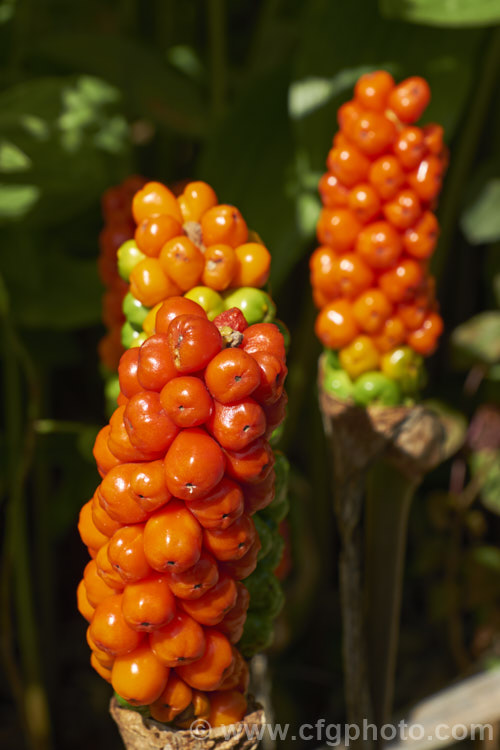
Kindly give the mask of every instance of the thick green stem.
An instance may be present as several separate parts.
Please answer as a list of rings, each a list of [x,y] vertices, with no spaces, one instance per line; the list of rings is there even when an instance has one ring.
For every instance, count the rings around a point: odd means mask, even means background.
[[[450,169],[446,181],[447,187],[443,197],[440,212],[441,233],[438,248],[432,260],[432,268],[437,278],[441,278],[453,240],[461,207],[463,191],[470,174],[470,169],[477,150],[487,114],[492,103],[497,85],[500,65],[500,28],[491,32],[490,43],[485,52],[482,68],[475,80],[474,89],[468,105],[466,118],[461,130],[457,145],[453,150]]]
[[[417,483],[414,479],[409,479],[391,465],[381,459],[374,464],[368,476],[366,506],[366,553],[365,557],[367,630],[368,656],[372,698],[376,723],[379,727],[388,722],[392,714],[403,580],[408,518],[411,502]]]
[[[207,0],[208,6],[209,48],[211,76],[211,89],[212,113],[216,118],[224,109],[227,91],[226,38],[226,19],[225,0]]]

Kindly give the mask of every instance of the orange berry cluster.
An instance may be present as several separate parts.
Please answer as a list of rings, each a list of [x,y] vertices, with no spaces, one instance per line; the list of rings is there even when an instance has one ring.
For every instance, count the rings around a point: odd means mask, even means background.
[[[132,200],[134,195],[147,182],[143,177],[131,176],[118,186],[107,189],[102,198],[102,211],[105,223],[99,238],[100,256],[98,260],[99,275],[106,288],[102,304],[102,317],[108,333],[99,342],[99,355],[102,363],[111,371],[116,371],[123,348],[121,341],[121,329],[125,319],[122,308],[123,299],[128,290],[128,285],[118,274],[116,255],[118,248],[127,240],[133,236],[135,226],[132,215]]]
[[[339,351],[363,337],[363,349],[370,348],[369,369],[377,370],[376,357],[406,344],[420,355],[427,356],[434,351],[443,326],[436,308],[433,279],[429,274],[428,261],[435,248],[439,231],[437,219],[433,212],[447,164],[447,149],[443,142],[443,128],[433,123],[420,128],[414,124],[421,116],[430,101],[430,90],[426,81],[419,77],[409,78],[396,85],[391,75],[384,70],[361,76],[356,85],[353,99],[340,107],[338,114],[339,131],[335,136],[327,160],[328,170],[320,180],[319,190],[323,206],[317,225],[317,237],[320,244],[310,259],[311,282],[315,304],[320,309],[315,328],[317,336],[326,347]]]
[[[267,439],[284,417],[287,397],[283,389],[286,372],[284,338],[276,325],[267,322],[249,326],[239,309],[228,310],[210,322],[201,305],[178,295],[163,302],[156,315],[155,333],[140,346],[127,350],[120,359],[118,407],[95,441],[94,454],[102,482],[80,512],[79,533],[91,556],[77,593],[79,611],[89,621],[88,636],[92,665],[123,699],[136,706],[147,706],[154,719],[187,727],[195,717],[207,719],[213,727],[240,720],[246,712],[247,664],[237,645],[242,635],[251,596],[243,581],[255,570],[261,546],[253,515],[273,503],[276,459]]]
[[[219,204],[214,190],[206,183],[200,181],[188,183],[178,198],[164,185],[158,182],[149,182],[133,197],[132,212],[136,224],[135,241],[138,249],[145,257],[134,265],[130,273],[130,293],[146,307],[151,307],[171,296],[183,294],[200,284],[218,292],[237,287],[261,287],[268,281],[271,259],[268,250],[249,233],[246,223],[238,209],[232,205]]]

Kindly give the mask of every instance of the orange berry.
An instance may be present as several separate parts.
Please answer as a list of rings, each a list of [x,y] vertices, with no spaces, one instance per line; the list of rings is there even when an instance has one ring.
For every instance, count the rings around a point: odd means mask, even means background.
[[[437,156],[441,156],[445,148],[444,139],[444,130],[442,126],[433,123],[425,126],[423,128],[424,141],[426,146],[430,153]]]
[[[132,202],[132,211],[135,222],[139,224],[146,219],[153,216],[166,214],[172,217],[182,224],[183,218],[175,196],[167,187],[158,182],[149,182],[140,190],[135,195]]]
[[[199,284],[203,271],[205,263],[204,256],[198,247],[187,236],[179,236],[170,240],[162,247],[159,258],[160,265],[165,273],[181,291],[185,292]]]
[[[122,463],[110,471],[102,481],[97,491],[99,502],[109,516],[113,519],[123,524],[131,524],[140,523],[146,520],[148,514],[137,502],[130,485],[131,478],[138,464],[128,463]]]
[[[407,331],[406,327],[399,316],[395,316],[387,318],[378,334],[373,337],[373,340],[377,348],[381,353],[385,353],[391,351],[401,345],[406,341]]]
[[[233,659],[232,649],[227,637],[214,628],[207,628],[205,632],[206,646],[202,657],[189,664],[177,667],[177,673],[187,684],[196,689],[206,691],[216,690],[223,680],[226,672],[231,666]]]
[[[231,284],[236,287],[244,286],[255,287],[262,287],[267,281],[269,277],[271,264],[271,257],[269,252],[265,246],[255,242],[251,242],[237,246],[235,252],[237,261],[236,270]]]
[[[116,657],[112,670],[112,685],[116,693],[133,705],[149,705],[159,698],[166,686],[170,670],[155,657],[148,644],[143,643],[130,653]]]
[[[424,270],[421,264],[412,259],[402,259],[397,266],[382,273],[379,277],[378,282],[380,288],[391,302],[403,302],[411,300],[415,295],[422,284],[424,280]]]
[[[111,429],[109,423],[100,430],[96,438],[93,449],[93,453],[99,473],[103,478],[109,470],[120,463],[120,459],[115,456],[109,449],[108,442]]]
[[[444,167],[441,161],[437,156],[429,155],[422,160],[416,169],[408,174],[407,179],[409,184],[418,195],[421,200],[430,203],[435,199],[441,190]]]
[[[395,124],[382,113],[374,111],[362,112],[358,119],[351,123],[345,131],[347,135],[356,145],[362,153],[372,158],[380,155],[390,148],[397,138],[397,130]]]
[[[343,208],[334,210],[328,209],[322,209],[317,225],[317,238],[321,244],[330,246],[336,251],[341,253],[349,251],[354,245],[356,238],[362,227],[353,211]]]
[[[399,133],[397,140],[394,145],[393,149],[400,162],[405,169],[413,169],[420,163],[426,152],[426,147],[424,134],[421,128],[414,126],[405,126]]]
[[[327,246],[319,246],[312,254],[309,261],[311,285],[325,294],[329,300],[338,294],[338,287],[334,272],[337,260],[337,253]]]
[[[217,565],[213,558],[206,551],[202,551],[201,555],[197,563],[186,571],[180,573],[167,571],[170,589],[175,596],[180,599],[196,599],[202,596],[216,584],[219,578],[219,573]]]
[[[340,294],[344,297],[353,298],[372,285],[374,278],[373,272],[369,267],[357,253],[351,253],[335,259],[336,261],[333,271],[333,275]]]
[[[229,725],[237,723],[241,721],[245,715],[247,708],[247,701],[243,694],[237,690],[224,690],[213,692],[210,697],[210,711],[208,721],[211,727],[217,727]]]
[[[221,204],[213,207],[204,213],[201,219],[201,225],[203,242],[206,247],[220,243],[229,245],[234,248],[246,242],[248,238],[248,231],[246,223],[238,209],[233,206]]]
[[[244,510],[244,502],[242,490],[238,484],[227,478],[223,477],[221,481],[211,492],[196,500],[192,500],[188,501],[188,507],[190,511],[204,528],[215,529],[225,529],[241,516]]]
[[[116,591],[105,583],[103,579],[99,576],[95,560],[92,560],[85,566],[83,579],[85,584],[85,590],[88,602],[92,607],[96,608],[103,601],[116,594]]]
[[[152,307],[167,297],[179,294],[180,290],[178,286],[167,276],[157,258],[146,258],[138,263],[133,269],[130,275],[130,290],[131,294],[147,307]]]
[[[372,185],[365,183],[361,183],[353,188],[349,194],[348,205],[351,210],[359,221],[364,224],[376,218],[380,214],[381,203],[378,194]]]
[[[276,477],[274,468],[262,482],[249,485],[245,485],[242,487],[244,498],[245,508],[245,512],[251,515],[256,512],[266,507],[271,503],[275,496],[275,485]]]
[[[270,406],[276,403],[283,395],[284,382],[288,372],[286,366],[273,354],[263,351],[258,351],[252,354],[260,370],[260,384],[256,390],[252,394],[254,399],[264,406]]]
[[[150,574],[151,570],[144,553],[144,525],[132,525],[124,526],[117,530],[110,540],[107,549],[107,553],[110,563],[125,583],[132,583],[144,578]]]
[[[181,713],[190,705],[192,698],[192,689],[182,680],[177,676],[174,670],[171,670],[165,688],[157,700],[152,703],[149,707],[151,715],[155,720],[164,723],[171,722],[177,715]]]
[[[207,320],[207,315],[204,309],[197,303],[185,297],[179,296],[174,296],[164,301],[161,305],[156,314],[155,329],[157,334],[167,334],[171,322],[177,317],[181,315],[196,315]]]
[[[320,310],[332,301],[338,294],[329,294],[325,293],[322,289],[313,286],[312,293],[313,302],[316,308]]]
[[[127,623],[122,613],[122,594],[115,594],[108,597],[97,605],[90,627],[90,634],[99,649],[115,656],[126,654],[137,648],[144,635],[132,629]]]
[[[402,304],[398,305],[397,313],[404,326],[410,331],[416,330],[422,326],[428,311],[427,302],[426,300],[417,300],[410,304]]]
[[[181,431],[172,444],[168,451],[164,461],[168,489],[175,497],[187,500],[199,498],[211,491],[223,477],[225,465],[224,456],[220,447],[215,440],[200,428],[189,428]]]
[[[392,312],[392,306],[386,295],[378,289],[369,289],[362,293],[353,304],[352,310],[356,321],[362,330],[368,333],[375,333],[379,331]]]
[[[343,347],[350,343],[355,337],[360,332],[354,316],[351,303],[343,299],[339,299],[329,304],[321,310],[316,319],[315,328],[316,335],[325,346],[335,350]]]
[[[388,98],[395,85],[394,78],[386,71],[380,70],[362,75],[358,80],[355,86],[354,93],[356,102],[360,105],[370,110],[381,112],[385,110]]]
[[[195,599],[181,601],[180,603],[183,609],[195,620],[201,624],[207,626],[212,626],[217,625],[232,608],[235,605],[237,597],[237,588],[234,579],[226,574],[222,574],[219,578],[218,582],[206,593],[199,598]]]
[[[160,401],[160,397],[157,392],[143,391],[131,397],[126,406],[124,413],[124,423],[131,442],[136,447],[145,452],[155,452],[164,453],[172,443],[179,430],[164,410]]]
[[[388,222],[380,221],[368,225],[362,229],[357,239],[356,250],[361,258],[371,267],[377,269],[387,268],[393,265],[397,260],[401,254],[403,247],[401,236],[398,233]]]
[[[283,363],[285,363],[286,355],[284,340],[283,335],[276,324],[270,323],[258,323],[252,325],[245,329],[241,346],[243,350],[252,355],[258,352],[263,352],[274,355]],[[223,399],[218,398],[218,400],[224,403]]]
[[[244,584],[239,581],[236,583],[237,591],[237,596],[235,604],[231,610],[225,615],[223,619],[218,625],[218,629],[222,632],[227,635],[231,643],[236,643],[240,640],[244,626],[250,601],[250,594]]]
[[[394,88],[390,94],[388,100],[388,106],[397,116],[403,123],[414,123],[419,119],[430,102],[431,94],[429,85],[423,78],[415,76],[406,79]]]
[[[101,505],[99,499],[98,492],[96,491],[92,499],[92,517],[95,525],[103,534],[110,539],[113,535],[121,526],[120,522],[115,520],[110,517]]]
[[[337,114],[337,120],[340,128],[343,132],[354,122],[360,117],[363,111],[359,104],[354,101],[348,101],[339,107]]]
[[[249,680],[249,671],[247,663],[237,648],[233,647],[233,665],[221,684],[219,690],[222,691],[230,691],[237,690],[240,694],[244,693],[248,690]]]
[[[132,444],[124,422],[124,414],[126,405],[118,406],[110,419],[110,431],[108,441],[109,450],[122,462],[143,461],[157,459],[162,452],[154,451],[143,451]]]
[[[148,577],[134,583],[128,584],[123,591],[122,606],[122,613],[127,623],[135,630],[140,631],[151,632],[166,625],[173,619],[176,609],[175,598],[170,589],[166,577],[153,574]]]
[[[139,348],[135,347],[127,350],[122,354],[118,368],[120,391],[125,397],[129,398],[144,388],[139,381],[137,376],[139,356]]]
[[[102,546],[107,543],[109,537],[105,536],[95,525],[92,515],[92,500],[90,500],[81,508],[79,516],[78,529],[80,536],[84,545],[97,550]]]
[[[111,655],[106,652],[99,649],[93,640],[90,633],[90,626],[86,632],[86,639],[89,646],[93,652],[99,664],[107,669],[111,669],[114,662],[115,657]]]
[[[86,589],[85,581],[82,579],[79,583],[77,589],[77,606],[78,610],[83,617],[89,622],[91,621],[95,610],[95,607],[91,605],[88,599]]]
[[[392,200],[384,205],[383,210],[386,219],[399,230],[403,230],[407,229],[413,225],[421,215],[422,211],[418,195],[413,190],[405,189],[399,192]]]
[[[183,234],[182,224],[170,215],[158,215],[143,220],[136,229],[135,234],[135,240],[140,250],[146,255],[150,257],[158,257],[163,246],[170,240]]]
[[[443,322],[441,317],[436,313],[431,313],[425,318],[421,327],[409,333],[407,340],[408,345],[421,355],[428,356],[434,352],[437,345],[437,341],[443,330]]]
[[[165,626],[151,633],[149,638],[151,648],[156,657],[165,665],[171,667],[176,667],[200,660],[205,650],[206,644],[204,630],[201,625],[186,613],[182,611],[178,611],[170,622]]]
[[[194,181],[187,184],[182,194],[177,200],[185,222],[199,222],[202,216],[210,209],[217,205],[217,197],[212,187],[206,183],[201,181]]]
[[[204,546],[217,560],[226,561],[237,560],[244,556],[254,542],[257,536],[255,525],[252,518],[248,514],[244,514],[237,519],[227,529],[204,529]]]
[[[160,400],[164,410],[174,424],[181,428],[194,427],[207,422],[213,410],[213,401],[204,383],[200,378],[192,376],[180,376],[171,380],[165,385],[160,394]]]
[[[208,389],[213,397],[222,403],[230,403],[250,395],[260,385],[260,373],[258,365],[250,354],[238,348],[227,348],[219,352],[209,363],[205,372],[205,381]]]
[[[255,541],[247,552],[241,558],[230,561],[227,561],[221,564],[221,569],[226,572],[236,580],[241,580],[247,578],[255,569],[257,565],[257,559],[261,546],[260,540],[256,537]]]
[[[148,515],[164,505],[170,500],[172,496],[167,487],[165,474],[163,460],[157,460],[140,464],[136,464],[130,475],[130,488],[135,501]]]
[[[187,374],[199,371],[206,367],[209,363],[222,349],[222,339],[218,329],[213,323],[199,316],[191,315],[181,315],[174,319],[168,329],[167,337],[171,356],[178,373]]]
[[[151,567],[160,572],[174,570],[180,572],[187,570],[199,560],[201,552],[202,538],[202,528],[181,500],[173,499],[164,507],[150,516],[145,526],[144,535],[144,549],[147,560]]]
[[[362,181],[367,177],[370,166],[370,162],[364,154],[354,145],[345,145],[342,147],[333,147],[328,154],[327,163],[328,170],[346,186],[350,188]]]
[[[111,669],[104,666],[100,663],[95,653],[93,651],[90,657],[90,664],[99,675],[108,682],[111,683]]]
[[[439,233],[439,224],[434,214],[430,211],[426,211],[415,225],[406,231],[403,239],[405,251],[413,257],[420,260],[424,260],[430,257],[434,251]]]
[[[369,178],[370,182],[384,201],[390,200],[395,197],[405,181],[405,175],[398,160],[395,156],[383,156],[373,162],[369,172]]]
[[[228,288],[232,284],[237,268],[238,263],[235,251],[230,245],[216,244],[206,248],[204,255],[204,267],[202,277],[202,284],[218,291],[222,291]]]
[[[250,445],[239,451],[225,449],[227,475],[238,481],[253,483],[257,483],[263,481],[272,470],[274,465],[274,454],[268,442],[261,437],[254,441]]]
[[[98,550],[95,560],[98,574],[108,586],[112,588],[116,591],[121,591],[124,587],[124,581],[118,573],[112,566],[108,557],[108,543]]]
[[[170,351],[169,340],[166,334],[160,333],[156,333],[145,341],[140,348],[139,353],[137,375],[140,383],[144,389],[160,392],[166,383],[178,374]]]
[[[216,401],[214,405],[214,410],[207,424],[208,430],[222,447],[234,450],[240,450],[244,448],[257,438],[262,436],[266,431],[266,418],[263,409],[253,398],[249,397],[231,404],[222,404]]]
[[[346,207],[348,203],[349,189],[339,181],[339,180],[332,172],[326,172],[320,179],[318,186],[318,189],[322,203],[325,208],[329,208]]]

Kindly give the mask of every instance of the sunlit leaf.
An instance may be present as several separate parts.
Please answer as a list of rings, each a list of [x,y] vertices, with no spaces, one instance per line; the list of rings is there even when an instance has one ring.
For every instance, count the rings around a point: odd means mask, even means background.
[[[40,190],[34,185],[13,185],[0,184],[0,218],[16,219],[25,215],[34,205],[37,201],[40,195]]]
[[[500,8],[498,0],[379,0],[381,12],[388,18],[396,18],[419,24],[427,24],[433,26],[453,27],[468,26],[481,26],[494,25],[500,22]]]
[[[500,311],[485,311],[473,317],[456,328],[452,334],[452,344],[460,359],[470,364],[481,363],[488,365],[496,364],[500,359]]]
[[[480,244],[484,244],[500,240],[500,179],[490,179],[483,188],[476,200],[472,204],[468,206],[462,217],[461,223],[461,227],[470,244],[475,245]]]
[[[31,161],[25,153],[13,143],[6,140],[0,141],[0,171],[5,173],[25,171],[31,166]]]

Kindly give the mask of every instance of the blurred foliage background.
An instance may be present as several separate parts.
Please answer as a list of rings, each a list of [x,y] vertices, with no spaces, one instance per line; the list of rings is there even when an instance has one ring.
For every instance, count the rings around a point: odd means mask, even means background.
[[[270,661],[275,719],[285,723],[343,720],[336,552],[328,464],[316,398],[316,359],[320,349],[312,334],[314,315],[308,283],[308,264],[319,206],[316,188],[336,126],[336,111],[362,72],[384,66],[398,79],[415,74],[426,76],[434,94],[424,120],[443,123],[452,157],[438,214],[443,229],[434,263],[447,334],[430,364],[428,396],[445,402],[455,428],[456,454],[425,480],[411,514],[396,705],[399,710],[457,677],[500,660],[500,88],[500,0],[490,0],[236,0],[0,0],[0,304],[2,353],[1,538],[0,597],[2,676],[0,683],[0,747],[10,748],[120,748],[120,738],[107,714],[108,686],[89,668],[84,622],[75,609],[75,591],[87,554],[76,534],[77,513],[98,483],[90,447],[106,416],[96,348],[102,333],[97,257],[102,191],[133,173],[171,183],[188,178],[208,180],[222,201],[236,204],[273,253],[272,287],[280,315],[291,329],[288,426],[283,446],[293,461],[291,529],[293,566],[287,585],[288,603],[280,621]]]

